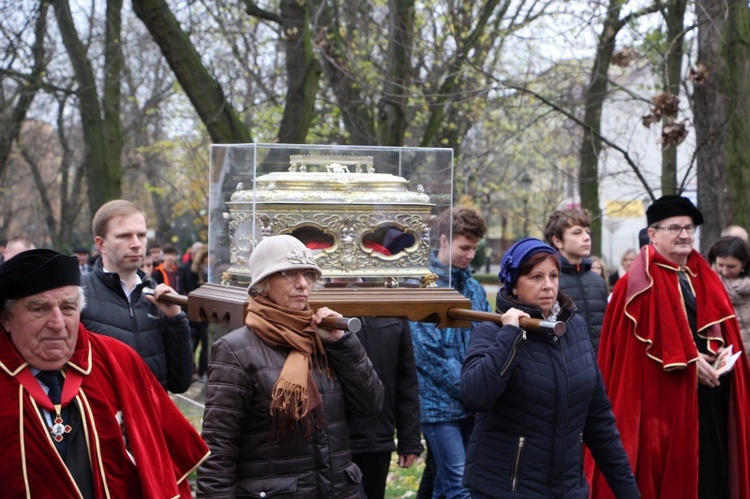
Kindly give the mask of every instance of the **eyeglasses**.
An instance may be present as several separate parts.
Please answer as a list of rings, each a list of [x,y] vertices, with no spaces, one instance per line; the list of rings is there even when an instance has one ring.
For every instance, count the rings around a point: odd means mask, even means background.
[[[278,272],[286,281],[291,282],[296,282],[301,274],[302,276],[308,284],[312,284],[317,281],[319,277],[318,273],[312,270],[286,270]]]
[[[682,226],[675,224],[664,227],[658,226],[653,227],[658,230],[667,230],[671,236],[677,235],[681,234],[683,230],[689,235],[694,234],[696,230],[696,226],[691,224],[686,225]]]

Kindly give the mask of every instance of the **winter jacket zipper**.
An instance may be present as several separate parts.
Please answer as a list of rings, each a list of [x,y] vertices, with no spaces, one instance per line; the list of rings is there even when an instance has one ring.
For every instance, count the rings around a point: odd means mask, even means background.
[[[517,492],[519,476],[520,474],[520,467],[523,449],[525,441],[525,437],[521,436],[518,440],[517,450],[514,462],[512,478],[511,485],[511,492]]]
[[[579,432],[579,486],[583,488],[584,482],[584,451],[583,436],[583,432]]]
[[[511,348],[510,354],[508,358],[502,367],[499,373],[500,378],[504,376],[513,363],[517,354],[517,350],[518,344],[522,341],[526,340],[526,331],[522,330],[522,334],[518,335],[513,344]]]

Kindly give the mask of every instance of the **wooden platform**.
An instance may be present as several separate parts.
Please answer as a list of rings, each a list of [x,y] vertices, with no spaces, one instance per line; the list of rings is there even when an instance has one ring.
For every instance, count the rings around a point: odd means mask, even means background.
[[[313,290],[310,297],[310,306],[315,309],[325,306],[348,317],[371,316],[401,316],[413,321],[435,322],[441,327],[468,327],[472,324],[468,321],[449,318],[449,309],[471,309],[471,301],[451,288],[405,288],[361,287],[339,287]],[[214,284],[205,284],[190,293],[186,302],[188,319],[195,321],[212,322],[236,328],[243,326],[248,300],[246,288]]]

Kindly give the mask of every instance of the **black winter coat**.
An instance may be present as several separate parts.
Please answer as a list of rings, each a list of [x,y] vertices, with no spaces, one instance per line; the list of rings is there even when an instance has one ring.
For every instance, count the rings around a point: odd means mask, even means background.
[[[122,288],[119,274],[104,272],[101,259],[96,262],[94,271],[81,277],[81,283],[85,290],[87,305],[81,314],[81,322],[91,331],[117,339],[133,348],[143,359],[164,388],[174,393],[184,393],[191,384],[193,370],[192,347],[188,322],[186,315],[181,313],[171,319],[165,316],[143,296],[142,289],[148,285],[149,281],[136,286],[132,293],[129,301]]]
[[[585,442],[618,498],[639,498],[637,486],[619,435],[594,354],[582,319],[575,315],[569,298],[560,292],[557,300],[564,306],[557,319],[566,322],[567,332],[559,337],[551,333],[524,331],[517,327],[484,322],[473,330],[461,377],[462,398],[467,407],[478,413],[467,453],[463,482],[465,487],[494,498],[537,498],[542,497],[587,498],[590,490],[583,471]],[[500,313],[513,307],[526,311],[533,317],[541,318],[541,310],[518,304],[501,289],[498,301]]]
[[[362,328],[357,335],[373,365],[375,370],[384,386],[384,396],[383,405],[378,415],[365,420],[353,421],[349,423],[350,448],[353,454],[367,454],[371,453],[397,451],[399,455],[422,453],[418,385],[413,348],[409,324],[405,319],[393,317],[362,317]],[[397,430],[398,450],[394,441],[394,434]]]
[[[346,420],[369,417],[380,410],[383,398],[383,388],[361,344],[353,333],[347,332],[341,340],[335,342],[323,341],[332,378],[314,369],[313,374],[322,399],[327,426],[308,439],[301,434],[280,440],[272,435],[272,422],[269,408],[272,390],[290,350],[270,347],[246,326],[219,339],[213,346],[208,372],[208,382],[202,435],[213,454],[198,468],[197,497],[224,498],[244,497],[261,498],[359,498],[358,484],[361,480],[361,470],[352,462]]]
[[[570,297],[575,305],[576,313],[584,319],[595,354],[598,353],[598,348],[607,302],[608,293],[606,281],[600,276],[591,271],[591,261],[585,258],[580,265],[574,265],[570,263],[561,255],[561,272],[559,278],[559,289]]]

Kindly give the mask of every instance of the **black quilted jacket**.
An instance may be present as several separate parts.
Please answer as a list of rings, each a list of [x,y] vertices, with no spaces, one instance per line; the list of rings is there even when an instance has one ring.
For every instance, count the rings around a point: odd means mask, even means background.
[[[362,317],[362,328],[357,334],[384,386],[384,402],[380,412],[366,420],[349,422],[349,434],[352,453],[356,455],[397,450],[399,455],[410,454],[420,454],[423,450],[421,438],[420,412],[417,375],[411,335],[408,321],[398,317]],[[398,446],[393,442],[396,431]]]
[[[591,261],[585,258],[580,265],[574,265],[570,263],[561,255],[561,272],[559,278],[559,289],[571,298],[576,307],[576,314],[584,319],[596,355],[604,317],[606,309],[608,293],[606,281],[600,276],[591,271]]]
[[[212,453],[198,470],[198,497],[223,498],[245,497],[260,498],[359,498],[358,484],[361,480],[361,472],[351,458],[347,427],[347,419],[366,418],[379,411],[383,400],[383,387],[356,336],[349,332],[338,342],[323,342],[329,366],[334,374],[331,378],[314,370],[314,378],[322,398],[327,425],[309,440],[302,435],[282,440],[271,437],[272,424],[269,408],[272,390],[288,354],[288,350],[269,347],[246,326],[228,334],[214,344],[208,370],[208,382],[202,435]]]
[[[81,322],[91,331],[112,337],[130,346],[140,355],[165,389],[175,393],[184,393],[191,384],[193,369],[192,346],[188,321],[184,312],[172,318],[166,317],[142,295],[142,290],[148,283],[139,284],[133,291],[129,302],[122,288],[118,273],[103,272],[101,258],[95,264],[94,271],[82,276],[81,281],[85,291],[87,305],[81,314]]]
[[[478,413],[468,449],[463,482],[465,487],[492,498],[537,498],[541,497],[588,498],[589,492],[583,469],[583,443],[588,446],[618,498],[639,497],[635,480],[620,438],[583,320],[575,315],[569,298],[561,292],[557,299],[564,307],[558,318],[566,322],[567,332],[560,337],[487,322],[480,325],[473,330],[461,377],[462,398],[468,408]],[[541,319],[541,311],[512,302],[502,289],[498,299],[498,311],[504,311],[513,306]]]

